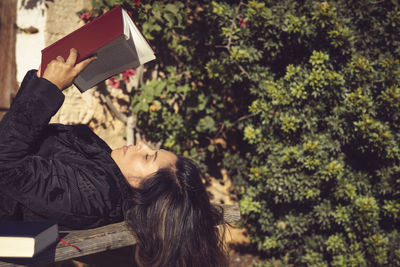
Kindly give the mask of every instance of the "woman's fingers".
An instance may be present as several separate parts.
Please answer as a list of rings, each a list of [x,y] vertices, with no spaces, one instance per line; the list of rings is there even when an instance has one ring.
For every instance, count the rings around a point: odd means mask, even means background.
[[[56,60],[60,62],[64,62],[64,58],[62,56],[58,56],[57,55]]]
[[[70,86],[73,82],[73,81],[87,66],[89,64],[97,57],[92,57],[85,60],[75,65],[77,59],[78,53],[76,49],[72,48],[66,61],[60,56],[56,57],[56,59],[50,62],[47,66],[42,77],[50,81],[54,84],[60,89],[62,90]]]
[[[73,66],[75,65],[78,54],[77,50],[75,48],[71,48],[70,51],[69,55],[66,61],[66,62],[68,65]]]
[[[96,57],[91,57],[89,58],[88,58],[82,61],[75,65],[75,70],[79,73],[85,69],[90,63],[96,59],[98,58]]]

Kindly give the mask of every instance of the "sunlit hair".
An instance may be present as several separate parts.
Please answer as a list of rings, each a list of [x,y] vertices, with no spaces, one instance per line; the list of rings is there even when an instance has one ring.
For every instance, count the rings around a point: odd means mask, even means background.
[[[158,266],[189,267],[228,266],[227,258],[224,247],[223,238],[224,231],[219,230],[217,225],[223,222],[223,212],[211,205],[206,191],[202,183],[198,170],[191,160],[181,157],[177,160],[175,168],[167,169],[161,169],[153,176],[142,183],[139,189],[134,189],[132,197],[125,205],[125,221],[137,240],[135,259],[138,266],[154,267]]]

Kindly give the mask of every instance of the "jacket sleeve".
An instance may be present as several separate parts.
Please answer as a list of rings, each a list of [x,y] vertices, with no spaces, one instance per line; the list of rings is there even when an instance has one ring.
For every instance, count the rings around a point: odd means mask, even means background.
[[[57,87],[47,80],[42,78],[38,78],[31,70],[25,78],[17,95],[12,104],[10,109],[0,123],[0,166],[5,166],[10,163],[17,162],[24,159],[24,157],[31,153],[34,148],[41,133],[48,124],[51,118],[61,106],[64,100],[64,95]]]
[[[45,79],[37,77],[30,72],[26,76],[16,97],[8,112],[0,123],[0,194],[4,194],[18,202],[35,213],[73,228],[81,228],[93,225],[107,219],[108,208],[104,205],[103,195],[99,194],[92,195],[88,194],[81,188],[84,181],[98,181],[92,178],[94,172],[51,157],[43,157],[36,153],[39,150],[44,131],[49,130],[48,124],[52,116],[58,111],[64,100],[64,94],[53,84]]]
[[[50,119],[57,111],[64,101],[64,95],[57,87],[47,80],[36,76],[35,71],[30,71],[26,75],[16,96],[9,110],[0,123],[0,190],[5,192],[6,188],[16,187],[18,183],[18,177],[21,177],[26,170],[27,165],[30,160],[29,155],[33,154],[40,135],[48,124]],[[32,182],[33,176],[30,176]],[[39,177],[34,178],[39,179]]]

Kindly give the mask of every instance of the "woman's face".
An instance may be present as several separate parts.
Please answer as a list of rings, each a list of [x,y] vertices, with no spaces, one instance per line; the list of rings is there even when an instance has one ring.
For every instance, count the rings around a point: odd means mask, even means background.
[[[141,141],[135,146],[126,146],[116,149],[111,152],[111,156],[118,166],[125,177],[132,187],[138,187],[141,181],[149,177],[160,169],[163,168],[173,167],[178,159],[174,153],[162,149],[158,150],[152,150],[145,142]]]

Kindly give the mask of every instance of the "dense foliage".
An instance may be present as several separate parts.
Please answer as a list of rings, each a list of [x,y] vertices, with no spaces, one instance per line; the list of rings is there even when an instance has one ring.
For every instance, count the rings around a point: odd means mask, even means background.
[[[400,266],[400,24],[400,8],[396,0],[367,1],[343,0],[321,2],[304,0],[262,1],[202,1],[151,1],[103,0],[94,2],[92,13],[85,11],[87,21],[117,4],[125,4],[156,50],[158,60],[148,67],[157,71],[157,77],[149,80],[133,96],[132,109],[138,119],[138,126],[147,139],[154,141],[162,140],[164,147],[194,159],[203,166],[204,171],[218,163],[229,170],[238,189],[244,222],[252,241],[267,258],[265,266]]]

